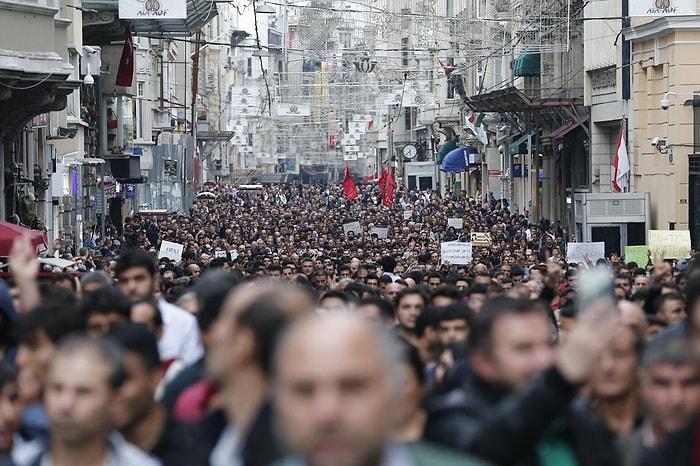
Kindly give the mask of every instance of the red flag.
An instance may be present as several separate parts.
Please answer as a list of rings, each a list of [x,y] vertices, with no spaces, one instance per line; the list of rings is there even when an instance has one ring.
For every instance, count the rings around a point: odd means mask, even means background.
[[[126,33],[126,38],[120,61],[115,84],[118,86],[130,87],[133,81],[134,67],[134,46],[131,28],[127,26]]]
[[[348,199],[352,200],[358,197],[358,191],[351,173],[350,167],[346,163],[345,172],[344,170],[343,189],[345,194]]]
[[[389,206],[393,205],[395,184],[393,177],[393,169],[391,172],[388,167],[385,167],[380,176],[378,182],[380,191],[380,195],[382,199],[382,205]]]
[[[623,192],[627,186],[627,180],[626,176],[630,171],[630,162],[626,147],[624,136],[624,126],[620,128],[613,166],[614,168],[614,173],[612,183],[614,190],[618,192]]]
[[[378,180],[376,172],[362,179],[360,183],[363,184],[368,184],[374,182]]]
[[[388,173],[387,180],[387,186],[385,196],[383,199],[383,204],[386,206],[391,206],[394,201],[394,192],[396,185],[394,179],[394,171],[393,169]]]
[[[453,66],[448,66],[443,63],[442,61],[438,60],[438,62],[443,69],[443,72],[444,70],[446,76],[448,76],[457,68]]]

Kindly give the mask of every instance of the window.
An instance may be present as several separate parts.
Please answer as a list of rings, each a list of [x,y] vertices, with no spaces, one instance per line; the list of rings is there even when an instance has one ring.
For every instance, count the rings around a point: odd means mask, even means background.
[[[412,126],[412,112],[410,107],[404,109],[404,125],[405,129],[407,132],[411,130]]]
[[[247,58],[247,74],[246,72],[247,77],[252,77],[253,72],[252,71],[253,65],[252,67],[253,61],[252,57],[248,57],[250,58]]]
[[[401,39],[401,58],[402,66],[408,66],[409,55],[408,50],[409,38],[406,37]]]
[[[135,138],[138,140],[144,140],[147,132],[145,126],[146,124],[144,112],[144,104],[144,94],[145,82],[138,80],[136,88],[136,99],[134,99],[134,107],[135,129]]]
[[[75,91],[67,96],[67,103],[66,112],[68,116],[79,118],[80,114],[80,91]],[[72,74],[71,79],[76,80],[80,80],[80,58],[78,52],[74,49],[69,49],[69,60],[74,69]]]
[[[131,98],[124,96],[110,96],[104,98],[102,120],[104,123],[102,134],[102,146],[107,153],[116,154],[130,154],[133,150],[134,126],[134,106]]]

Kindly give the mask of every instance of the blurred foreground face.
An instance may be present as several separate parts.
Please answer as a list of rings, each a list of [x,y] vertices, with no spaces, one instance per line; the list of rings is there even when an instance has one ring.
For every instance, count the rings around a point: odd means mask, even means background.
[[[359,466],[379,463],[385,442],[391,431],[394,405],[387,364],[380,355],[382,351],[371,328],[371,324],[358,318],[336,315],[305,322],[293,331],[281,349],[278,364],[277,406],[281,427],[291,451],[305,458],[309,466]]]
[[[19,427],[19,423],[21,411],[21,405],[19,401],[18,388],[16,381],[12,380],[5,383],[0,390],[0,453],[4,453],[9,452],[13,445],[13,438]]]
[[[492,330],[492,345],[490,353],[486,358],[490,381],[506,386],[512,390],[516,390],[526,385],[537,375],[547,369],[553,364],[554,354],[551,341],[552,329],[551,323],[543,313],[532,312],[525,314],[511,314],[503,316],[496,321]]]
[[[668,363],[655,363],[650,366],[648,372],[641,377],[641,392],[648,414],[654,425],[661,433],[666,434],[679,430],[686,426],[690,421],[700,410],[700,368],[694,365],[688,364],[675,365]]]
[[[22,403],[26,406],[40,401],[42,390],[44,386],[49,361],[54,351],[55,346],[44,329],[37,329],[31,337],[20,343],[15,361],[18,369],[18,382]]]
[[[593,373],[592,380],[593,391],[599,396],[605,398],[614,398],[627,395],[635,389],[638,379],[638,356],[635,348],[636,338],[634,332],[627,326],[620,328],[620,334],[603,353]]]
[[[94,438],[106,435],[109,425],[109,410],[112,400],[113,391],[109,388],[107,367],[97,354],[89,352],[72,352],[53,359],[48,375],[44,399],[47,413],[51,426],[52,438],[60,443],[74,447],[90,443]]]

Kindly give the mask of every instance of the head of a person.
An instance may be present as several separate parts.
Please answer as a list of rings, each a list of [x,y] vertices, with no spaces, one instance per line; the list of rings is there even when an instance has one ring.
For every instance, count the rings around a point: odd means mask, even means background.
[[[649,287],[650,280],[649,279],[645,274],[636,274],[634,278],[634,288],[638,291]]]
[[[469,323],[472,313],[466,305],[461,303],[454,303],[442,308],[438,325],[438,332],[441,343],[445,345],[456,342],[467,342],[469,335]]]
[[[485,286],[480,284],[474,284],[469,290],[467,303],[471,310],[476,313],[479,313],[485,301],[489,289]]]
[[[79,312],[84,316],[86,329],[90,336],[97,337],[104,335],[114,326],[125,325],[130,319],[130,303],[128,299],[121,290],[111,285],[85,294],[79,304]]]
[[[158,289],[159,283],[156,265],[152,256],[148,253],[142,250],[129,250],[120,256],[115,267],[115,274],[119,288],[131,299],[148,298],[153,296],[154,292]]]
[[[643,335],[635,329],[626,325],[621,325],[618,337],[613,340],[605,349],[593,372],[591,379],[591,385],[594,396],[600,399],[621,399],[633,394],[637,388],[639,359],[644,343]]]
[[[633,280],[629,274],[619,273],[614,277],[614,286],[620,286],[625,292],[628,296],[632,290]]]
[[[199,310],[198,305],[198,300],[196,294],[192,291],[188,291],[178,297],[175,303],[177,306],[191,313],[196,315]]]
[[[496,297],[486,301],[481,311],[473,318],[469,337],[470,361],[476,375],[486,381],[510,390],[517,390],[528,384],[533,378],[551,366],[554,359],[554,350],[552,346],[552,324],[548,309],[541,302],[503,297]]]
[[[655,315],[662,320],[664,320],[668,326],[671,326],[679,323],[686,319],[686,303],[684,297],[678,293],[668,293],[659,295],[654,302]]]
[[[112,279],[105,272],[101,271],[96,271],[92,272],[85,273],[80,279],[81,291],[84,294],[88,293],[107,287],[112,286]]]
[[[356,302],[354,295],[338,290],[328,290],[319,298],[319,306],[323,311],[334,312],[346,309]]]
[[[73,449],[92,446],[106,438],[116,406],[115,401],[119,389],[126,380],[126,375],[124,353],[118,344],[106,338],[92,338],[85,336],[71,336],[61,342],[52,356],[48,372],[44,397],[46,413],[50,423],[52,441]]]
[[[657,336],[649,342],[641,358],[640,377],[640,390],[642,399],[653,428],[664,436],[684,428],[700,411],[700,359],[683,333],[666,332]]]
[[[115,401],[119,409],[116,409],[112,421],[115,428],[121,431],[131,431],[139,425],[156,406],[155,395],[156,389],[162,378],[163,374],[156,338],[153,333],[143,325],[137,324],[130,324],[112,330],[108,336],[120,345],[124,352],[124,366],[126,373],[126,379],[120,389],[119,394]]]
[[[276,354],[274,399],[281,432],[289,449],[309,464],[317,466],[348,466],[380,463],[385,447],[397,423],[398,402],[401,398],[401,359],[395,340],[357,314],[337,313],[300,319],[286,335]]]
[[[385,298],[390,301],[396,303],[398,295],[407,288],[406,285],[396,282],[391,281],[391,277],[387,276],[383,276],[380,280],[385,278],[389,280],[389,283],[387,283],[383,292],[382,293]]]
[[[153,298],[146,298],[137,300],[131,303],[130,310],[130,322],[141,325],[151,332],[157,340],[160,340],[164,331],[164,324],[161,311],[158,306],[158,302]]]
[[[387,300],[377,297],[370,297],[362,300],[358,306],[358,312],[372,322],[380,326],[389,326],[394,324],[394,305]]]
[[[436,289],[442,285],[443,281],[441,274],[438,272],[432,271],[428,273],[428,285],[431,289],[435,290]]]
[[[433,289],[430,296],[429,305],[437,307],[442,307],[462,301],[462,293],[454,286],[445,285],[437,288]]]
[[[22,404],[27,405],[39,402],[46,382],[49,361],[59,341],[68,335],[85,330],[85,318],[78,312],[75,295],[67,289],[53,288],[43,296],[41,305],[27,313],[20,314],[16,322],[18,349],[15,361],[18,371],[18,383]]]
[[[420,314],[427,305],[427,299],[423,292],[417,288],[406,288],[399,293],[396,299],[395,316],[397,325],[403,330],[411,333],[415,332],[415,326],[416,320]]]
[[[314,309],[315,303],[312,295],[304,288],[292,286],[281,286],[278,282],[272,283],[258,280],[235,287],[225,299],[220,314],[211,331],[211,336],[206,358],[206,370],[209,377],[218,384],[226,386],[241,371],[253,371],[266,377],[270,376],[273,356],[279,337],[287,326],[296,318]]]
[[[396,344],[399,345],[400,357],[399,378],[400,376],[400,397],[399,408],[397,412],[398,417],[397,421],[399,429],[404,425],[410,424],[415,417],[416,412],[424,409],[423,403],[427,393],[427,380],[424,363],[421,359],[418,349],[405,340],[399,339]],[[409,441],[415,440],[414,439],[398,439]]]
[[[17,433],[20,425],[21,405],[19,395],[19,390],[17,380],[17,372],[10,362],[4,361],[0,361],[0,454],[7,455],[13,447],[15,434]]]

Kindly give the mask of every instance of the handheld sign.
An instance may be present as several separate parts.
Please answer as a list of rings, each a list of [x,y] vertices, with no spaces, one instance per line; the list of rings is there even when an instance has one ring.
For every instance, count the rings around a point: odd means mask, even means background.
[[[456,229],[462,229],[463,227],[463,219],[461,218],[448,218],[447,223],[448,227],[452,226]]]
[[[473,232],[470,236],[472,246],[483,247],[488,247],[491,242],[491,237],[490,233]]]
[[[605,258],[605,242],[579,243],[569,242],[567,245],[567,262],[572,263],[578,263],[585,262],[585,258],[587,255],[594,264],[598,259]]]
[[[689,230],[648,230],[649,246],[653,257],[659,257],[663,259],[680,259],[689,257],[691,252],[691,242]]]
[[[378,239],[386,239],[388,236],[388,228],[374,227],[370,230],[370,235],[378,234],[377,235]]]
[[[640,246],[625,246],[624,253],[624,258],[626,263],[635,262],[640,267],[644,268],[647,264],[649,260],[648,252],[650,247],[647,245],[642,245]],[[652,260],[653,263],[653,257]]]
[[[231,260],[236,260],[238,257],[238,251],[234,249],[233,249],[229,251],[229,253]]]
[[[357,222],[351,222],[344,224],[343,225],[343,229],[346,236],[349,232],[353,231],[352,232],[357,235],[361,235],[362,233],[362,229],[359,221],[355,221]]]
[[[404,220],[407,220],[411,218],[413,214],[413,212],[409,210],[405,210],[407,211],[403,211],[403,216]]]
[[[461,265],[469,265],[472,261],[472,244],[464,242],[443,242],[441,245],[441,263],[449,262],[450,264]]]
[[[172,242],[168,241],[162,241],[158,256],[159,259],[165,257],[179,263],[180,259],[181,260],[184,247],[182,244]]]
[[[222,250],[216,250],[214,254],[215,258],[227,258],[227,252]]]

